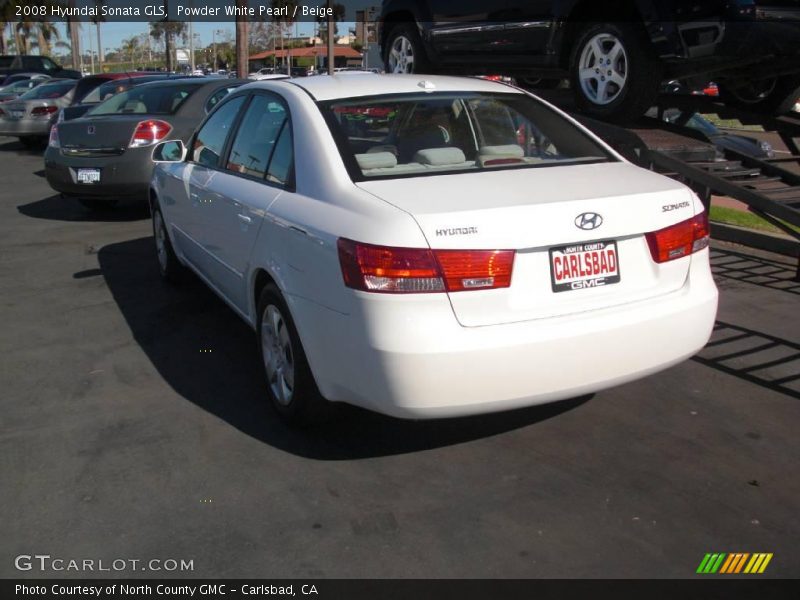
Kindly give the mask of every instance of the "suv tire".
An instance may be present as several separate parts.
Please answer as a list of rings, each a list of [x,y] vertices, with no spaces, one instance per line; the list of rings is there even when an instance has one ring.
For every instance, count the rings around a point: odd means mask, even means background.
[[[655,102],[661,80],[661,66],[653,56],[644,30],[635,23],[589,23],[580,31],[569,59],[570,82],[577,106],[585,114],[610,120],[623,121],[638,118]]]
[[[391,28],[388,34],[384,57],[384,65],[386,73],[402,73],[406,74],[431,73],[431,66],[415,24],[401,23]]]

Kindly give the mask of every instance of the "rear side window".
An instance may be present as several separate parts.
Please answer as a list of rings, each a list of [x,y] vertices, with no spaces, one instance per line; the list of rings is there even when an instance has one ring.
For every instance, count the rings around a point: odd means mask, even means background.
[[[238,113],[244,103],[245,97],[244,96],[233,99],[218,109],[205,123],[195,137],[191,153],[191,160],[205,166],[215,168],[219,166],[220,159],[226,140]]]
[[[292,185],[293,181],[293,143],[290,122],[287,120],[283,127],[271,161],[269,167],[266,179],[269,182],[286,186]]]
[[[88,115],[126,114],[173,115],[191,95],[199,88],[195,85],[143,85],[131,89],[125,92],[116,95],[89,111]]]
[[[228,158],[227,169],[234,172],[263,179],[274,153],[281,131],[289,117],[283,104],[276,99],[259,94],[254,96],[250,104],[239,128]]]
[[[230,93],[235,90],[237,86],[232,86],[230,87],[226,87],[216,91],[211,95],[207,101],[205,108],[206,113],[210,113],[213,108],[223,99]]]
[[[53,83],[40,85],[32,89],[20,97],[20,100],[45,99],[55,99],[60,98],[72,90],[75,86],[75,82],[63,82],[59,83]]]

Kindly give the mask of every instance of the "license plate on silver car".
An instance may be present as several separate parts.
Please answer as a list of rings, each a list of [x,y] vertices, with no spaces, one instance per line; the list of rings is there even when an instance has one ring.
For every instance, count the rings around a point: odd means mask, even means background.
[[[100,169],[87,169],[78,169],[77,174],[77,182],[85,184],[94,184],[100,182]]]
[[[22,119],[24,115],[24,111],[18,110],[14,110],[10,111],[10,117],[13,119]]]

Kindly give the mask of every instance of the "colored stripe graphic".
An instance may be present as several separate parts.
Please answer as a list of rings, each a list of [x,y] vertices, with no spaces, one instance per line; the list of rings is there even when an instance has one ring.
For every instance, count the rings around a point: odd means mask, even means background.
[[[701,574],[760,574],[765,572],[767,566],[773,557],[773,553],[707,553],[704,557],[697,569],[696,573]]]
[[[726,553],[708,553],[704,558],[697,570],[697,573],[710,574],[718,573],[717,572],[726,556]]]

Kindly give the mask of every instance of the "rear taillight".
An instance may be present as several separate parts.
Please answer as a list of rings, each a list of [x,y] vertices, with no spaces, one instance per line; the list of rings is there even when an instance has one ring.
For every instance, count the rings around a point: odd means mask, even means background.
[[[160,120],[147,120],[138,123],[129,144],[129,148],[143,147],[152,145],[160,141],[168,135],[172,128],[168,123]]]
[[[55,113],[60,109],[56,106],[41,106],[31,109],[31,117],[39,117],[48,116]]]
[[[60,148],[60,142],[58,132],[58,125],[53,125],[50,129],[50,133],[49,137],[48,146],[54,148]]]
[[[383,293],[426,293],[464,291],[510,287],[514,256],[514,250],[439,250],[386,247],[360,243],[341,238],[338,242],[338,250],[345,286],[358,290]]]
[[[662,263],[689,255],[705,248],[709,245],[709,227],[707,214],[705,211],[690,219],[657,231],[645,234],[646,239],[653,259],[656,263]]]

